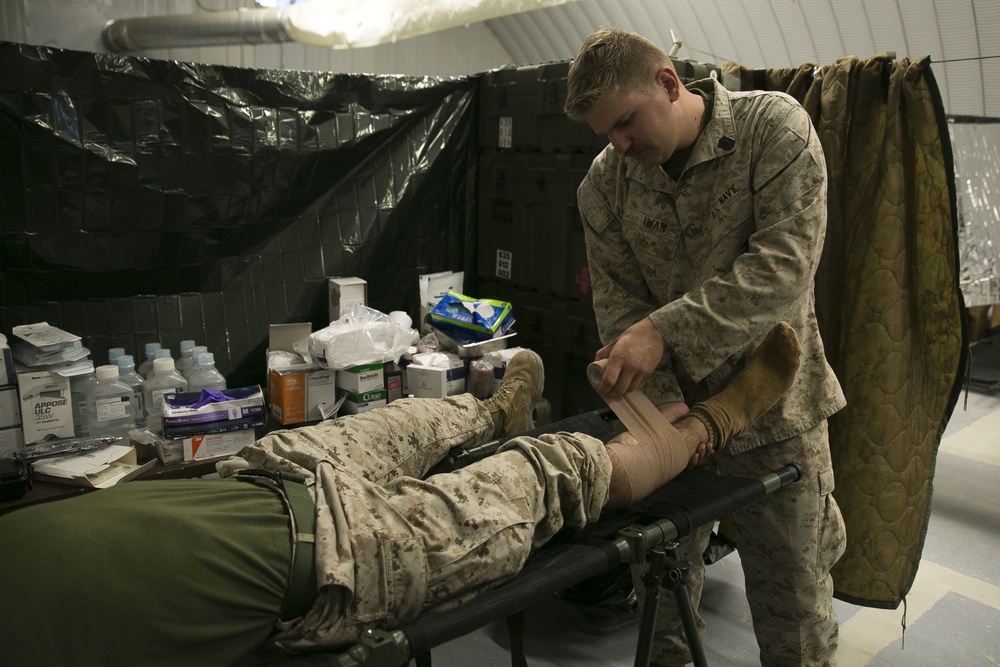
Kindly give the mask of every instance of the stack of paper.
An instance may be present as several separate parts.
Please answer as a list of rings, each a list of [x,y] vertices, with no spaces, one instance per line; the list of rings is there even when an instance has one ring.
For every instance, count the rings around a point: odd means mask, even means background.
[[[12,342],[11,348],[13,356],[19,361],[28,366],[35,367],[69,363],[83,359],[90,354],[90,350],[82,346],[80,337],[49,325],[46,321],[34,324],[17,326],[13,327],[12,332],[15,338]]]
[[[135,448],[129,445],[110,445],[104,448],[82,454],[35,461],[33,465],[33,478],[37,480],[64,483],[93,488],[106,488],[131,479],[155,465],[155,459],[138,465]]]

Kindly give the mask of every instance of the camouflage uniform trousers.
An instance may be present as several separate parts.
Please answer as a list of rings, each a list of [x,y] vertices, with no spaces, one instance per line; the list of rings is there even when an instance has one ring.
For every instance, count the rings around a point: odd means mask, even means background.
[[[277,643],[292,650],[354,642],[363,631],[375,627],[388,627],[417,618],[428,609],[455,606],[519,572],[531,551],[564,528],[580,528],[598,517],[607,497],[611,466],[602,442],[584,434],[545,434],[539,438],[515,437],[496,454],[457,471],[421,479],[454,446],[474,446],[493,438],[493,423],[484,404],[468,394],[442,399],[404,399],[377,410],[299,430],[275,432],[239,454],[248,466],[291,469],[306,474],[314,488],[317,507],[316,562],[319,596],[308,613],[278,634]],[[221,471],[244,464],[238,457]]]
[[[840,627],[832,603],[833,586],[830,570],[845,550],[845,530],[841,513],[832,495],[834,484],[826,420],[808,431],[784,441],[768,444],[734,455],[724,449],[708,464],[724,475],[755,476],[793,462],[802,468],[802,479],[735,513],[738,547],[762,666],[834,666]],[[686,664],[691,661],[673,595],[661,595],[651,664],[658,666]],[[704,582],[704,565],[702,559],[713,526],[702,526],[682,540],[678,553],[682,561],[688,561],[693,565],[688,587],[693,607],[698,608]],[[642,566],[632,570],[641,610],[644,594],[641,581]],[[700,636],[705,637],[705,621],[695,613]]]

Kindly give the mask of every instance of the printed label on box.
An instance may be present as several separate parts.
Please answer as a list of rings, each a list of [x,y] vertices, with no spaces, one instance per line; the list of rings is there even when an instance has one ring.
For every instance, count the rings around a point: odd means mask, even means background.
[[[358,394],[346,393],[344,399],[341,409],[345,414],[359,414],[383,406],[387,405],[387,393],[385,389],[379,389]]]
[[[17,373],[21,418],[25,444],[33,444],[41,441],[50,435],[61,438],[69,438],[74,436],[74,427],[72,409],[70,399],[70,380],[52,372],[21,368]]]
[[[457,366],[450,368],[433,367],[414,364],[407,365],[407,392],[418,398],[439,398],[464,393],[465,389],[466,371],[464,363],[460,362]]]
[[[510,148],[512,145],[512,134],[513,118],[509,116],[503,116],[499,118],[499,138],[498,142],[500,148]]]
[[[236,454],[245,447],[253,444],[257,438],[254,429],[247,429],[233,432],[198,435],[183,440],[183,457],[184,461],[200,460]]]
[[[509,280],[512,276],[512,252],[505,250],[497,249],[496,266],[496,277]]]
[[[21,417],[19,400],[16,387],[11,386],[9,387],[0,387],[0,428],[7,428],[21,425]]]
[[[286,424],[302,423],[306,421],[306,373],[301,371],[280,371],[272,369],[269,373],[269,397],[272,415],[279,423]]]
[[[355,394],[382,388],[384,384],[384,367],[382,362],[369,364],[338,370],[336,374],[336,387]]]
[[[163,411],[163,433],[167,439],[177,439],[212,433],[222,433],[247,429],[264,424],[266,420],[262,392],[259,386],[221,390],[215,393],[211,401],[205,399],[206,392],[188,392],[164,396]]]
[[[351,304],[367,305],[367,284],[365,280],[357,277],[350,277],[346,278],[329,278],[329,318],[331,322],[341,319],[345,314]]]
[[[0,334],[0,362],[0,386],[14,385],[15,379],[12,354],[10,349],[6,344],[6,339]]]

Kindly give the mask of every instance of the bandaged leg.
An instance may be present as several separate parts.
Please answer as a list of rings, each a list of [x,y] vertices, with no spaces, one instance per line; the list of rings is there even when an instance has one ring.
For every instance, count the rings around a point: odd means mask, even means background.
[[[678,422],[677,426],[666,424],[667,436],[661,440],[653,442],[638,439],[630,432],[622,433],[607,444],[607,451],[612,462],[612,472],[607,507],[611,509],[623,507],[642,499],[684,470],[701,440],[690,419],[686,417]]]
[[[772,407],[791,385],[799,366],[800,348],[795,331],[785,323],[779,323],[770,331],[747,364],[719,394],[694,406],[688,416],[671,425],[660,415],[659,420],[644,406],[650,401],[636,391],[619,400],[638,406],[644,421],[655,423],[656,436],[650,436],[650,430],[644,426],[616,437],[606,446],[613,465],[608,508],[622,507],[640,500],[681,472],[690,460],[696,448],[705,441],[704,433],[707,429],[708,440],[720,448],[732,437],[743,432]]]
[[[785,322],[780,322],[773,327],[755,351],[746,365],[719,394],[693,406],[689,415],[700,420],[708,431],[710,440],[719,450],[732,438],[745,432],[759,417],[772,408],[792,384],[800,364],[800,345],[794,329]]]

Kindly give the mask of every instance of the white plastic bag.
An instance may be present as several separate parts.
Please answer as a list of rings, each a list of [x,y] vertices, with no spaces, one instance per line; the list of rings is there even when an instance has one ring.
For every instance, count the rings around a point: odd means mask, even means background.
[[[336,370],[377,362],[398,361],[410,344],[413,332],[402,327],[386,314],[358,303],[352,303],[347,305],[342,317],[325,328],[312,333],[308,338],[308,353],[320,365]]]

